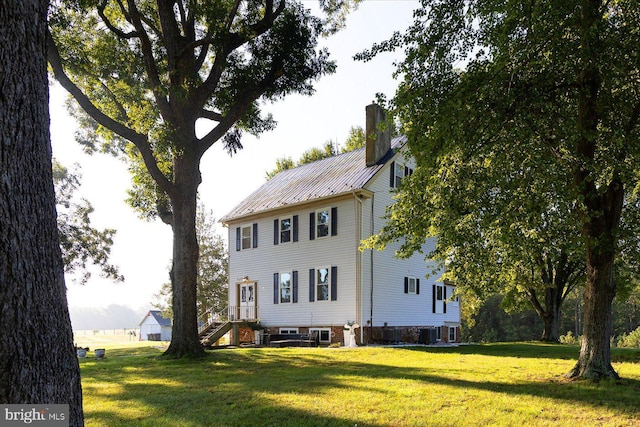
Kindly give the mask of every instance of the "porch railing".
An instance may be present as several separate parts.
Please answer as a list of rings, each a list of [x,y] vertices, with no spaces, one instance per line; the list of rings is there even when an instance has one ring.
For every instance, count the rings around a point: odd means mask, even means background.
[[[240,320],[249,321],[254,321],[258,319],[258,306],[228,306],[228,319],[232,321]]]
[[[199,317],[205,319],[207,320],[198,328],[199,334],[208,329],[215,323],[223,323],[229,320],[229,307],[225,307],[225,308],[215,313],[212,309],[208,310]]]

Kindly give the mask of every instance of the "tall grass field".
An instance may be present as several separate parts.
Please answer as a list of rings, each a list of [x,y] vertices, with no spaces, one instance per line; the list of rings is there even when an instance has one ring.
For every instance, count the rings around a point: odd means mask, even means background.
[[[563,376],[574,366],[579,350],[576,346],[530,343],[473,345],[453,347],[284,348],[280,349],[258,348],[211,350],[204,358],[171,360],[160,357],[163,350],[147,343],[107,349],[105,358],[99,361],[90,355],[80,360],[86,426],[460,426],[640,426],[640,349],[612,349],[614,367],[623,379],[616,382],[569,381]]]

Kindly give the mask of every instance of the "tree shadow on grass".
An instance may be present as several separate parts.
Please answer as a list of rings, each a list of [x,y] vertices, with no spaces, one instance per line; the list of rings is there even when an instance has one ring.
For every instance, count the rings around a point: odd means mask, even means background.
[[[513,357],[534,358],[539,359],[543,358],[567,360],[573,360],[577,361],[580,350],[580,346],[548,343],[532,342],[519,342],[515,343],[507,342],[499,343],[477,344],[448,345],[426,346],[414,346],[400,347],[405,349],[428,353],[471,354],[501,357]],[[611,348],[612,363],[617,363],[621,362],[640,363],[640,349],[622,348]]]
[[[546,381],[503,382],[487,378],[472,381],[461,372],[450,371],[444,375],[432,370],[413,366],[391,366],[382,362],[358,361],[360,350],[332,353],[327,349],[316,349],[307,351],[259,349],[218,351],[201,360],[169,360],[143,356],[107,360],[83,366],[82,374],[85,397],[92,397],[112,407],[112,411],[96,403],[95,409],[85,408],[89,424],[115,426],[119,425],[188,426],[214,425],[341,426],[380,426],[389,424],[388,420],[377,421],[368,419],[361,414],[344,416],[344,411],[323,410],[323,400],[344,390],[359,396],[387,399],[393,398],[396,391],[385,390],[385,381],[399,381],[409,387],[415,383],[516,396],[528,396],[613,411],[632,419],[640,416],[637,397],[640,390],[640,380],[625,380],[622,385],[587,386],[577,383]],[[427,353],[485,354],[500,357],[523,357],[527,343],[510,349],[503,347],[501,352],[484,346],[449,348],[410,347],[412,351]],[[339,402],[356,408],[362,402]],[[430,410],[425,408],[425,413],[416,415],[427,417]],[[397,425],[411,424],[398,420]]]

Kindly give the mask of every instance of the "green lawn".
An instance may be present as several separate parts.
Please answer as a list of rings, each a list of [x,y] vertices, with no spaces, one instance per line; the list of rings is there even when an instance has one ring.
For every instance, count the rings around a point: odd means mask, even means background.
[[[598,383],[565,380],[563,376],[574,365],[578,347],[532,343],[519,343],[430,348],[422,347],[393,348],[375,347],[352,349],[306,348],[302,349],[231,349],[211,351],[201,360],[168,360],[158,357],[162,350],[151,347],[108,348],[106,360],[97,361],[91,356],[81,361],[86,426],[341,426],[485,425],[490,426],[570,425],[577,427],[597,425],[616,426],[640,425],[640,349],[613,349],[614,366],[623,378],[618,384],[609,381]]]

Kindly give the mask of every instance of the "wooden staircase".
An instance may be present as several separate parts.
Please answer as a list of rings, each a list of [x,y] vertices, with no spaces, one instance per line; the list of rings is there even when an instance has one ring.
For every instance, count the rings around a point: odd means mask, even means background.
[[[248,319],[237,319],[239,311],[237,307],[228,307],[216,313],[209,311],[200,316],[209,320],[198,328],[198,334],[201,344],[206,347],[212,346],[229,331],[233,330],[232,335],[231,344],[235,345],[239,345],[238,327],[250,327],[254,330],[259,323],[259,320],[255,318],[255,313],[256,309],[253,310]]]
[[[211,346],[229,331],[232,327],[231,323],[228,319],[228,308],[226,308],[217,313],[208,311],[200,317],[207,317],[209,321],[199,327],[198,334],[202,345],[207,346]]]
[[[222,323],[212,323],[208,328],[203,331],[199,333],[200,342],[205,346],[211,346],[228,332],[232,329],[232,324],[230,321],[226,321]]]

